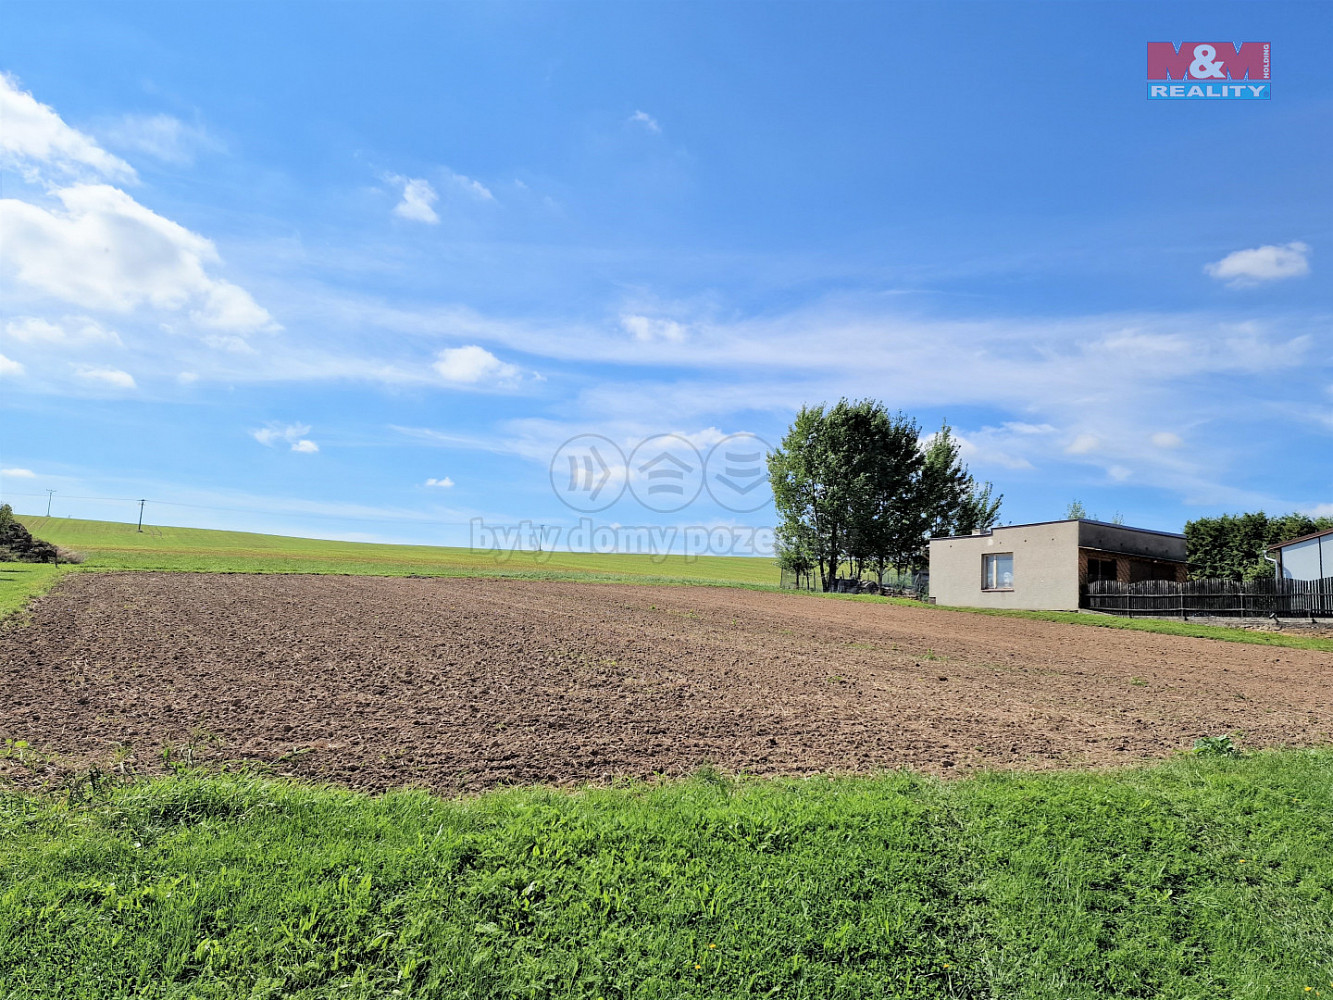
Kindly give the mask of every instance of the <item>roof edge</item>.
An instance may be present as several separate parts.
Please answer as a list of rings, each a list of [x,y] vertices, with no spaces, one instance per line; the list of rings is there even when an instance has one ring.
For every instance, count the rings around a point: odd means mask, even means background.
[[[1329,528],[1313,533],[1291,539],[1270,546],[1264,551],[1273,551],[1291,545],[1330,535],[1333,535],[1333,528]]]
[[[991,536],[996,528],[1009,529],[1024,528],[1066,523],[1085,523],[1140,533],[1144,533],[1180,539],[1187,538],[1183,533],[1169,532],[1153,529],[1143,528],[1086,518],[1071,519],[1066,518],[1053,520],[1010,525],[998,525],[981,533],[946,536],[932,536],[928,541],[943,540],[951,540]]]

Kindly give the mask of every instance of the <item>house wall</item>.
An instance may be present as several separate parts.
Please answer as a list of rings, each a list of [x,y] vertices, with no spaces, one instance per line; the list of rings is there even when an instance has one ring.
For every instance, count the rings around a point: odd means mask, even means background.
[[[1048,610],[1077,610],[1079,597],[1079,559],[1080,521],[1062,521],[1043,524],[994,528],[990,534],[930,540],[930,593],[940,605]],[[983,554],[1014,553],[1014,584],[1012,590],[988,591],[982,588]]]
[[[1086,521],[1079,521],[1078,526],[1078,543],[1080,547],[1099,549],[1130,556],[1135,555],[1184,563],[1187,559],[1187,543],[1183,535],[1154,532],[1118,525]]]
[[[1314,580],[1333,575],[1333,536],[1324,535],[1285,546],[1279,551],[1282,575],[1286,579],[1306,581]]]

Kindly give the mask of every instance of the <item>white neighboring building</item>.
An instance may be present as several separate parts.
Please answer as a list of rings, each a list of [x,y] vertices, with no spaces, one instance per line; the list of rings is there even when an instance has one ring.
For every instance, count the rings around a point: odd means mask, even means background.
[[[1305,581],[1321,580],[1333,576],[1333,529],[1327,529],[1321,532],[1286,541],[1270,548],[1269,552],[1277,558],[1277,576],[1282,579]]]

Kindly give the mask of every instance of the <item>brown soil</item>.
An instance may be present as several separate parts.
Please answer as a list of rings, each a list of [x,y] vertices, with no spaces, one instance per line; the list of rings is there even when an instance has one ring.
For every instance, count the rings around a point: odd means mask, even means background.
[[[28,783],[96,763],[157,770],[167,743],[199,762],[242,761],[268,770],[372,789],[413,784],[446,791],[531,782],[565,783],[688,771],[703,764],[752,773],[862,772],[905,766],[948,775],[982,767],[1043,768],[1136,763],[1189,747],[1198,736],[1243,732],[1246,746],[1327,743],[1333,733],[1333,654],[867,603],[725,589],[552,584],[517,581],[126,573],[74,575],[34,607],[27,626],[0,633],[0,738],[24,740],[56,761],[47,767],[0,758],[0,773]]]

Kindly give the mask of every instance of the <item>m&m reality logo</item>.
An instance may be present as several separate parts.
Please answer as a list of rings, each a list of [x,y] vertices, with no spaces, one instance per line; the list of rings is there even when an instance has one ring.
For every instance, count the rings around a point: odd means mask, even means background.
[[[1193,43],[1149,42],[1147,46],[1148,99],[1163,100],[1270,100],[1270,42],[1199,42]]]

